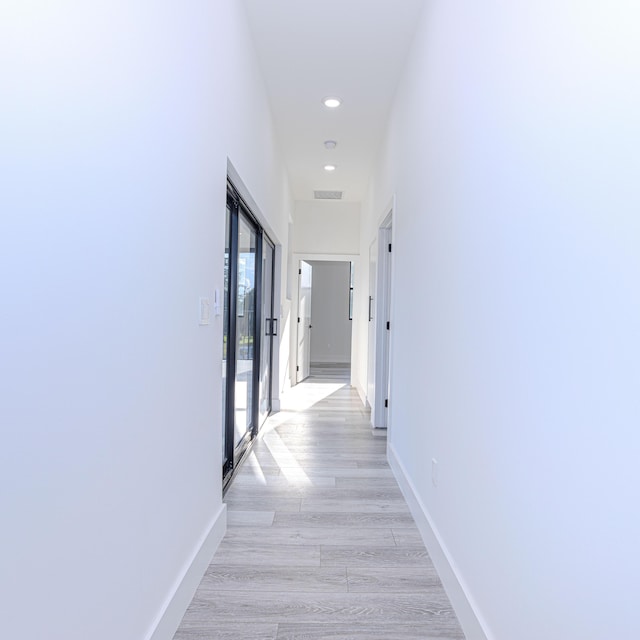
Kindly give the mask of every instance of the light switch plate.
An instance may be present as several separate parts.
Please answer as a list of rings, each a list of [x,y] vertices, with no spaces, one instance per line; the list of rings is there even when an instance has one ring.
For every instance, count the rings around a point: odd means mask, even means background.
[[[199,297],[199,324],[202,326],[209,325],[210,321],[210,302],[209,298],[205,297]]]

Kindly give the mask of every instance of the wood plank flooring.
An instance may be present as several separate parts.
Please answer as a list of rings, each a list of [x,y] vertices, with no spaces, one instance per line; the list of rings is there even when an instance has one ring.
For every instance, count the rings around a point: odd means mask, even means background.
[[[262,434],[224,498],[228,508],[228,531],[204,577],[173,640],[464,640],[463,634],[398,486],[387,464],[384,432],[371,430],[368,416],[355,391],[348,386],[348,369],[329,365],[312,368],[311,376],[283,397],[283,411],[271,417],[263,428]]]

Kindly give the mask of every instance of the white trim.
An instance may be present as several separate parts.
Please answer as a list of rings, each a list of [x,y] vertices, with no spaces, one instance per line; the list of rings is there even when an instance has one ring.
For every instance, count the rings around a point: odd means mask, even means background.
[[[494,638],[467,586],[431,518],[427,510],[423,504],[397,455],[393,445],[389,442],[387,452],[388,461],[413,516],[424,543],[437,571],[461,625],[467,640],[493,640]]]
[[[225,534],[227,521],[226,504],[223,503],[208,529],[196,545],[192,555],[185,565],[164,603],[161,610],[146,636],[146,640],[172,640],[210,562],[221,541]]]
[[[300,260],[307,261],[324,261],[347,262],[355,262],[360,258],[360,254],[329,254],[325,253],[321,254],[305,253],[299,253],[297,252],[293,254],[295,263]]]

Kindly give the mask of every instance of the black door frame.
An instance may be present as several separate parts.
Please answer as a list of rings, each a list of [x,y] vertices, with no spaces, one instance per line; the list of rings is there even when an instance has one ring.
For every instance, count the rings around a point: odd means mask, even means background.
[[[269,245],[272,251],[271,270],[271,295],[270,314],[269,318],[263,318],[265,330],[263,335],[269,335],[270,339],[269,344],[269,383],[266,391],[268,398],[267,416],[271,413],[272,409],[273,371],[273,349],[274,339],[277,335],[277,321],[274,317],[275,295],[275,255],[276,257],[275,245],[271,240],[267,234],[262,231],[261,251],[263,252],[265,244]],[[268,329],[267,330],[266,319],[270,320]],[[263,274],[263,279],[262,290],[264,290],[264,276],[267,274]]]
[[[266,234],[246,203],[231,182],[227,180],[227,202],[230,218],[228,226],[229,242],[228,280],[229,284],[225,302],[229,311],[228,320],[225,404],[225,422],[223,426],[225,433],[225,462],[223,466],[223,489],[227,488],[236,470],[248,452],[249,448],[259,431],[259,411],[263,315],[263,277],[262,268],[263,246],[266,241],[275,249],[275,245]],[[252,389],[252,406],[246,409],[251,412],[251,428],[247,430],[236,447],[235,440],[235,389],[237,366],[237,303],[238,281],[238,249],[239,221],[241,217],[256,233],[257,241],[254,269],[255,287],[254,313],[252,330],[254,338],[253,351],[253,364],[251,381]],[[271,406],[272,370],[270,371],[269,404]],[[270,365],[272,369],[273,353],[273,339],[271,344]],[[272,284],[272,311],[274,304],[274,288]],[[275,259],[272,264],[272,283],[275,267]]]

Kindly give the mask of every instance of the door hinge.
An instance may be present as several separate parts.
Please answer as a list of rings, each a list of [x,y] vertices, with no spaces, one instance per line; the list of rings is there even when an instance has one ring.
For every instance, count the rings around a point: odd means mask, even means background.
[[[388,408],[388,399],[385,399],[385,408]]]
[[[298,272],[300,276],[301,274],[302,276],[302,271],[300,268]]]
[[[301,319],[299,316],[297,319],[297,323],[300,323]]]
[[[389,330],[390,330],[390,323],[388,320],[386,324],[386,329]]]
[[[299,366],[296,366],[296,370],[298,373],[300,369]]]
[[[392,252],[392,245],[390,242],[388,245],[388,252]]]

